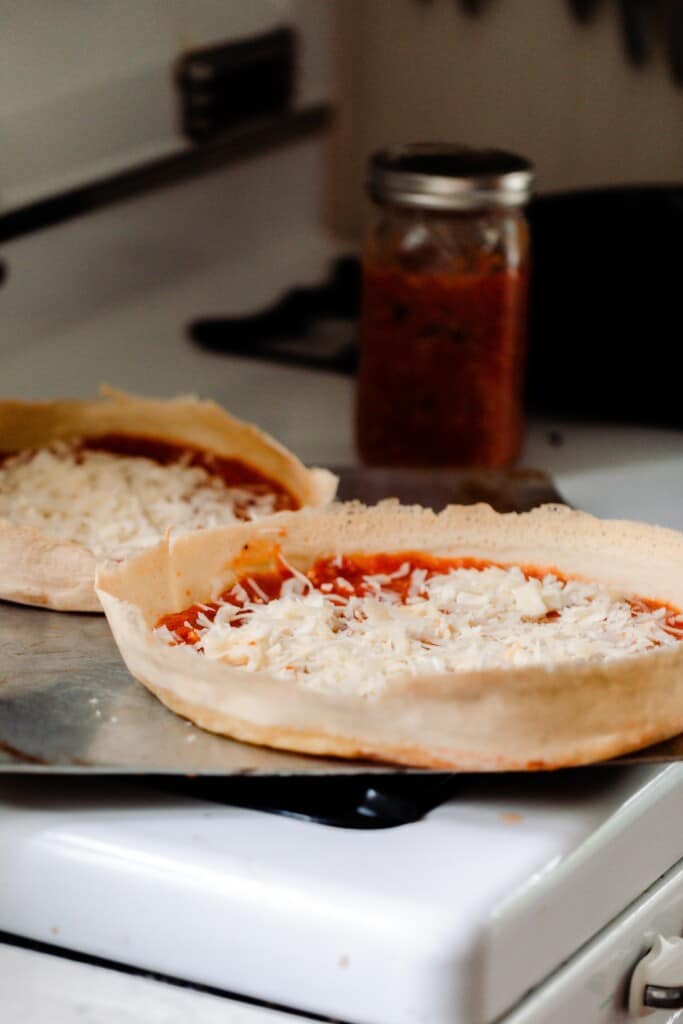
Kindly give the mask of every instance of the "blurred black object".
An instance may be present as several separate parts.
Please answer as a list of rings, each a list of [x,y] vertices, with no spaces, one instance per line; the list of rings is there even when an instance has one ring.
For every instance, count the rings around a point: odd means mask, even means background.
[[[162,788],[196,798],[278,814],[301,820],[340,828],[371,830],[397,827],[421,820],[432,810],[454,796],[462,785],[463,776],[452,774],[430,774],[425,776],[404,774],[398,769],[387,769],[393,773],[389,776],[361,775],[354,776],[233,778],[227,786],[225,779],[159,780]]]
[[[527,400],[530,411],[653,425],[683,426],[683,404],[680,398],[680,382],[683,372],[683,187],[616,188],[539,197],[529,209],[533,251],[533,278],[530,308]]]
[[[683,85],[683,0],[616,0],[623,42],[629,59],[636,67],[645,64],[653,50],[653,43],[658,36],[664,39],[671,75],[676,84]],[[589,24],[603,5],[601,0],[567,0],[571,12],[581,24]]]
[[[188,329],[192,339],[203,348],[232,354],[264,359],[274,362],[344,373],[354,373],[357,365],[357,350],[354,332],[350,327],[340,338],[326,336],[320,325],[328,321],[356,322],[360,312],[360,266],[356,257],[339,258],[333,265],[327,280],[317,287],[297,288],[290,290],[275,304],[250,316],[203,319],[193,322]]]
[[[290,103],[294,86],[295,38],[291,30],[284,28],[257,37],[194,50],[183,54],[175,67],[175,78],[179,93],[181,124],[185,135],[194,142],[205,143],[220,137],[239,124],[283,112]]]
[[[683,85],[683,0],[663,0],[666,17],[668,18],[669,58],[671,72],[678,85]]]
[[[459,0],[461,9],[469,16],[476,17],[483,13],[484,9],[490,4],[491,0]]]
[[[527,408],[531,413],[666,426],[683,427],[683,403],[680,398],[683,362],[683,185],[600,189],[537,197],[529,206],[533,260],[527,371]],[[319,369],[353,374],[358,356],[352,324],[359,312],[360,274],[357,259],[347,258],[335,263],[328,281],[318,288],[294,289],[273,307],[252,317],[195,321],[189,329],[194,341],[204,348]],[[348,331],[331,346],[323,325],[330,319],[348,323]]]
[[[651,51],[651,21],[655,11],[651,0],[618,0],[618,5],[623,38],[627,53],[632,63],[638,66],[645,63]]]
[[[567,0],[571,11],[577,20],[583,23],[588,23],[595,17],[602,3],[602,0]]]

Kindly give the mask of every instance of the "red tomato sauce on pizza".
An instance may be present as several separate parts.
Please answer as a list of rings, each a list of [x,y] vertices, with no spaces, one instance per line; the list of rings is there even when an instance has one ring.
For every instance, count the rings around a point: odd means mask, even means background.
[[[95,437],[85,438],[74,443],[74,453],[77,458],[79,451],[96,451],[125,456],[146,458],[164,466],[182,462],[187,465],[200,467],[212,476],[217,477],[228,487],[245,489],[256,495],[273,494],[273,512],[300,509],[300,503],[283,485],[239,459],[220,456],[195,447],[160,439],[122,433],[110,433]],[[0,467],[7,461],[20,453],[3,451],[0,455]],[[239,506],[235,512],[240,519]]]
[[[301,506],[294,496],[281,484],[240,460],[221,456],[187,445],[164,440],[120,433],[112,433],[85,439],[80,445],[85,450],[101,451],[128,456],[145,457],[162,465],[168,465],[182,461],[191,466],[198,466],[210,474],[218,477],[229,487],[243,487],[256,492],[271,493],[276,496],[275,511],[296,510]]]
[[[473,558],[442,558],[414,552],[394,554],[352,555],[321,558],[313,563],[305,575],[314,588],[327,595],[346,600],[353,596],[364,597],[372,594],[376,583],[369,582],[368,578],[386,577],[382,582],[382,590],[397,593],[402,604],[408,600],[414,570],[423,570],[426,579],[458,569],[483,570],[493,567],[505,569],[512,567],[491,561]],[[199,640],[197,627],[200,614],[212,622],[221,605],[227,603],[240,607],[250,604],[261,604],[280,598],[284,582],[293,577],[295,572],[283,561],[276,570],[242,577],[231,587],[222,593],[218,601],[195,604],[179,612],[165,615],[156,623],[157,627],[166,627],[176,638],[177,642],[193,645]],[[665,628],[678,638],[683,639],[683,612],[666,603],[640,598],[628,599],[633,617],[644,611],[666,610]],[[526,566],[519,566],[526,578],[542,579],[550,573],[561,582],[569,580],[555,569]],[[541,621],[552,621],[559,613],[550,610]],[[238,628],[245,620],[238,618],[231,622],[232,628]]]

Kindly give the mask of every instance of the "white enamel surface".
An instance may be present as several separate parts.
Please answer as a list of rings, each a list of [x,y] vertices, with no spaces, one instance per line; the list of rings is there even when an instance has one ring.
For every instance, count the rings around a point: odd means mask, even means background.
[[[612,769],[556,779],[463,780],[462,794],[415,825],[377,832],[343,831],[118,785],[33,779],[3,780],[0,825],[1,929],[298,1009],[374,1024],[480,1024],[510,1006],[668,868],[683,846],[683,829],[674,810],[683,793],[683,768]],[[656,841],[645,845],[637,841],[642,822]],[[577,913],[576,892],[583,894],[584,913]]]
[[[589,943],[568,963],[504,1019],[505,1024],[629,1024],[643,1018],[629,1011],[629,991],[636,967],[654,944],[658,933],[673,937],[679,936],[683,930],[683,866],[679,863],[667,873],[625,912],[617,917],[606,930]],[[680,1024],[682,1017],[681,1010],[656,1010],[645,1017],[650,1024]]]
[[[551,470],[563,495],[571,504],[597,515],[610,518],[634,519],[683,530],[683,432],[636,427],[544,421],[532,423],[524,455],[524,464]],[[548,438],[557,430],[565,440],[561,447],[554,447]]]
[[[489,939],[484,994],[484,1020],[490,1020],[520,997],[520,978],[537,984],[564,959],[567,940],[571,934],[575,950],[622,911],[624,907],[681,857],[683,849],[683,823],[678,820],[683,787],[683,765],[675,764],[662,769],[651,769],[653,774],[642,788],[631,792],[628,776],[621,791],[623,801],[617,814],[595,821],[595,831],[550,870],[531,878],[493,911],[488,930]],[[597,803],[602,799],[598,791],[593,798]],[[598,769],[594,775],[597,782],[602,778]]]

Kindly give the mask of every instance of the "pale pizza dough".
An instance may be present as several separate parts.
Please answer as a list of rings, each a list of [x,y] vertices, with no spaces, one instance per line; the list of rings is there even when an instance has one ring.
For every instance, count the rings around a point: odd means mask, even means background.
[[[107,464],[127,465],[127,473],[112,473],[112,487],[129,490],[115,506],[127,509],[139,506],[148,535],[134,530],[126,546],[97,546],[95,530],[81,529],[87,497],[78,481],[78,468],[64,461],[64,487],[57,478],[54,490],[61,512],[50,521],[50,493],[47,497],[40,473],[45,462],[45,479],[54,478],[55,456],[44,449],[68,454],[70,445],[110,434],[126,434],[137,438],[170,442],[224,458],[236,458],[285,488],[303,506],[321,506],[334,498],[337,479],[325,469],[307,469],[292,453],[254,426],[235,419],[213,402],[189,398],[162,400],[144,398],[104,389],[100,399],[92,401],[0,401],[0,454],[40,451],[35,463],[27,465],[42,493],[36,493],[35,509],[12,509],[12,462],[4,473],[0,465],[0,598],[59,610],[102,611],[93,588],[96,560],[104,554],[119,557],[157,542],[166,527],[176,526],[176,518],[185,529],[202,524],[202,511],[207,510],[207,524],[220,520],[220,489],[202,485],[202,476],[212,484],[204,469],[172,467],[182,493],[187,496],[188,514],[165,518],[160,483],[167,469],[148,460],[87,452],[88,465],[101,487],[107,476]],[[68,486],[68,472],[81,492],[73,497],[74,528],[69,530]],[[196,509],[190,509],[190,499],[200,496]],[[2,496],[4,474],[7,493]],[[26,508],[26,490],[21,493]]]
[[[345,686],[318,687],[263,671],[251,671],[206,656],[186,645],[171,646],[153,631],[162,616],[217,597],[241,578],[273,568],[279,552],[294,568],[305,572],[317,558],[348,554],[419,552],[447,558],[473,558],[508,566],[529,566],[596,583],[615,593],[683,607],[683,534],[630,522],[604,521],[556,505],[523,514],[498,514],[487,506],[451,506],[440,514],[387,501],[371,510],[355,504],[280,514],[258,523],[248,523],[172,538],[122,566],[101,568],[97,581],[98,593],[116,640],[131,673],[171,708],[204,728],[248,742],[314,754],[381,760],[420,767],[486,771],[555,768],[610,758],[683,732],[683,644],[677,643],[603,661],[576,660],[456,671],[392,674],[375,690],[363,689],[364,663],[360,656]]]

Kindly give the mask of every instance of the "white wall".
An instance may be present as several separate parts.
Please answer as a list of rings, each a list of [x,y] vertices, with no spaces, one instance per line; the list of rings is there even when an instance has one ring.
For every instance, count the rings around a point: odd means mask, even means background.
[[[546,191],[600,184],[683,180],[683,88],[676,87],[668,76],[661,39],[652,63],[638,71],[625,60],[615,2],[604,3],[596,21],[584,28],[571,19],[565,0],[492,0],[479,20],[465,17],[455,0],[336,0],[338,67],[342,104],[333,153],[333,219],[338,228],[353,235],[361,220],[363,169],[367,153],[386,143],[423,139],[447,139],[509,147],[531,157],[537,164],[539,190]]]
[[[256,36],[286,24],[294,24],[299,37],[299,62],[295,105],[302,107],[328,99],[331,89],[329,70],[330,10],[321,0],[143,0],[26,0],[11,4],[0,2],[2,25],[0,33],[0,208],[3,212],[64,190],[190,148],[179,126],[177,89],[172,75],[176,60],[188,49]]]

